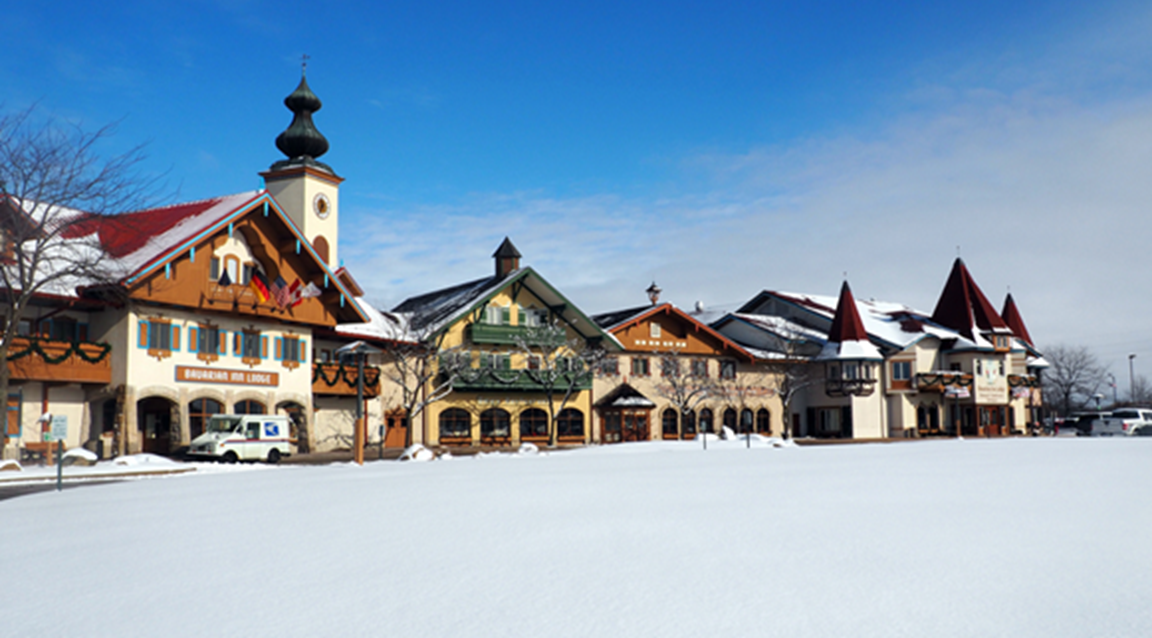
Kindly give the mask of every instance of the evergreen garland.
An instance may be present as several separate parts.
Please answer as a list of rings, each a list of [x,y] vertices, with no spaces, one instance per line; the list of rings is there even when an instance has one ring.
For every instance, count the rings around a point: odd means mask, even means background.
[[[16,361],[32,354],[38,354],[47,364],[56,365],[66,361],[70,355],[75,354],[83,360],[89,363],[98,363],[106,359],[112,348],[110,344],[105,343],[81,341],[69,343],[60,356],[56,357],[51,356],[45,352],[41,345],[44,340],[33,337],[28,339],[28,347],[20,352],[9,353],[8,361]],[[91,357],[81,346],[92,346],[100,349],[100,353]],[[49,343],[60,344],[60,341],[49,341]]]
[[[341,381],[354,388],[357,384],[357,366],[347,366],[343,363],[339,363],[331,378],[324,372],[325,364],[317,364],[313,366],[313,374],[312,383],[321,380],[329,387],[333,387]],[[379,370],[365,366],[364,377],[365,388],[375,390],[379,385]]]

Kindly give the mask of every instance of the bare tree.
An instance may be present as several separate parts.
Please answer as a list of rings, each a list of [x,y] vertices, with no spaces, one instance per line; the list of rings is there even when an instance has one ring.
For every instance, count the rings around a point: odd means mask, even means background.
[[[435,336],[426,332],[409,336],[411,340],[397,340],[384,347],[386,360],[381,367],[381,375],[398,389],[405,422],[405,447],[412,445],[412,425],[415,419],[422,414],[427,407],[451,394],[462,370],[470,365],[470,356],[459,347],[440,349],[447,331]]]
[[[755,426],[755,416],[751,423],[742,423],[745,414],[759,404],[761,399],[773,392],[777,391],[773,372],[761,363],[754,363],[750,369],[739,371],[732,362],[733,368],[730,374],[722,375],[717,387],[717,395],[722,397],[725,404],[736,409],[738,417],[737,432],[746,434],[746,444],[750,446],[751,434]]]
[[[765,359],[762,363],[770,381],[781,401],[783,414],[783,437],[787,439],[793,437],[792,426],[791,406],[796,397],[808,387],[823,380],[811,357],[819,351],[819,346],[815,346],[797,329],[783,323],[773,330],[772,357]]]
[[[717,393],[718,385],[715,379],[710,377],[705,371],[691,369],[693,362],[689,362],[689,368],[685,370],[679,349],[659,352],[658,364],[662,373],[661,382],[656,384],[655,390],[658,395],[668,401],[678,411],[680,424],[678,438],[683,438],[685,418],[694,412],[701,403]]]
[[[558,440],[558,430],[557,417],[578,393],[591,383],[594,371],[598,368],[605,355],[603,348],[590,344],[582,338],[568,339],[565,328],[556,322],[540,326],[530,327],[516,338],[516,347],[527,359],[527,368],[515,376],[525,375],[544,394],[547,403],[549,420],[549,447],[556,447]]]
[[[1134,378],[1130,391],[1129,402],[1133,405],[1147,405],[1152,404],[1152,384],[1146,376],[1142,375],[1138,375]]]
[[[1051,403],[1056,406],[1062,416],[1067,416],[1074,410],[1084,408],[1104,383],[1107,372],[1099,363],[1096,357],[1085,346],[1069,346],[1061,344],[1044,349],[1044,357],[1051,366],[1044,371],[1042,379],[1044,396],[1052,399]]]
[[[77,286],[105,283],[115,277],[108,268],[96,233],[80,231],[98,215],[102,223],[110,223],[105,217],[139,208],[158,194],[158,177],[144,178],[139,169],[145,158],[142,145],[110,158],[100,158],[96,147],[115,132],[112,124],[90,132],[41,116],[35,106],[16,113],[0,116],[0,299],[3,314],[0,361],[7,362],[12,341],[18,336],[20,323],[34,297],[49,293],[74,295]],[[7,397],[10,377],[9,365],[0,366],[0,397]],[[7,442],[7,426],[0,428],[0,450]]]

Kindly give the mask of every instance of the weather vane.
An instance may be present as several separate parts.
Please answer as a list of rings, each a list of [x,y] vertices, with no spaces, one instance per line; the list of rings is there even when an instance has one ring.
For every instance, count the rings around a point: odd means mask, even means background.
[[[307,61],[311,57],[306,54],[302,54],[301,58],[302,62],[302,75],[306,75]]]

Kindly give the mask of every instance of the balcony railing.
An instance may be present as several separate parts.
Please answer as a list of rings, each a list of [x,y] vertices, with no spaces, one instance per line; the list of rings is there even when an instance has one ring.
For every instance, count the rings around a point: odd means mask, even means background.
[[[532,346],[545,345],[556,347],[563,345],[566,339],[563,331],[548,328],[516,325],[502,325],[478,323],[471,323],[468,329],[471,342],[477,344],[517,345],[524,344]]]
[[[494,391],[545,392],[550,386],[553,391],[563,392],[571,386],[576,390],[589,390],[592,385],[592,375],[587,372],[557,373],[557,372],[521,370],[498,370],[483,368],[471,368],[460,371],[453,384],[453,388],[458,391]]]
[[[312,392],[316,395],[355,396],[357,392],[357,366],[353,364],[331,363],[313,363]],[[366,365],[364,369],[364,397],[375,397],[379,395],[380,389],[380,368]]]
[[[107,384],[111,382],[111,346],[107,343],[58,341],[32,337],[15,337],[9,347],[8,364],[12,380]]]
[[[863,378],[865,379],[825,379],[825,391],[828,396],[869,396],[875,391],[876,379]]]

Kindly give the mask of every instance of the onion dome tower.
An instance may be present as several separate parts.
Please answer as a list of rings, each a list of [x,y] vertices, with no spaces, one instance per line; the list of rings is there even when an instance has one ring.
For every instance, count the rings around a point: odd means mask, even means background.
[[[287,157],[272,164],[269,170],[262,173],[267,191],[272,195],[313,246],[319,256],[335,271],[339,266],[338,253],[338,205],[339,185],[343,181],[330,166],[317,160],[329,150],[329,142],[313,123],[313,115],[322,107],[322,101],[308,86],[304,68],[298,87],[284,101],[285,106],[294,114],[291,123],[275,140],[276,147]]]

